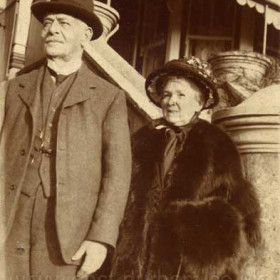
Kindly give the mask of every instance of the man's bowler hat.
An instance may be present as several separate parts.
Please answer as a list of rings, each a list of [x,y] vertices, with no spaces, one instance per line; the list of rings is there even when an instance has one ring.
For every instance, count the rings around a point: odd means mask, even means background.
[[[93,35],[92,40],[96,39],[102,35],[103,31],[103,27],[101,22],[97,15],[94,12],[94,5],[93,0],[35,0],[31,7],[32,12],[37,19],[42,22],[45,16],[49,13],[61,13],[70,15],[81,20],[93,29],[94,34]]]
[[[218,103],[219,99],[216,85],[216,81],[206,63],[195,57],[189,57],[191,58],[176,59],[168,62],[161,68],[153,72],[147,77],[145,85],[146,93],[153,103],[160,107],[161,106],[162,92],[159,92],[159,85],[163,78],[170,76],[178,76],[183,77],[190,80],[200,87],[205,98],[205,103],[203,109],[209,109],[214,107]]]

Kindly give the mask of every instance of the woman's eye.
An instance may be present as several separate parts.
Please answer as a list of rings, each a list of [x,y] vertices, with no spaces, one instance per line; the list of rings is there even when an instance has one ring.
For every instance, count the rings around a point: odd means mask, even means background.
[[[163,98],[170,97],[170,94],[168,93],[163,93]]]

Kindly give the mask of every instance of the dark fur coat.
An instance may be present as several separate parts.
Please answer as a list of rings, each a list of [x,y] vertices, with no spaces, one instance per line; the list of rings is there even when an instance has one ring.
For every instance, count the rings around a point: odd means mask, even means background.
[[[229,137],[219,129],[205,121],[199,120],[192,126],[184,143],[182,150],[174,160],[163,185],[160,179],[158,169],[165,143],[165,135],[164,130],[157,130],[149,126],[142,129],[135,134],[132,141],[133,145],[133,173],[131,190],[113,262],[112,275],[113,280],[143,279],[147,280],[158,279],[195,279],[199,280],[222,279],[237,279],[244,261],[252,249],[257,246],[261,239],[259,222],[260,214],[260,207],[253,186],[244,179],[238,152]]]

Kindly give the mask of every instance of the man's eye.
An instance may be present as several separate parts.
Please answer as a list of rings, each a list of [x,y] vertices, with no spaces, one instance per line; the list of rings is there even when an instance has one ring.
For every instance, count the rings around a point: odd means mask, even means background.
[[[44,23],[43,21],[43,26],[46,27],[52,24],[51,23],[50,21],[45,21]]]
[[[70,25],[69,22],[61,22],[59,23],[63,26],[69,26]]]
[[[187,96],[183,93],[180,93],[179,96],[180,97],[184,97]]]

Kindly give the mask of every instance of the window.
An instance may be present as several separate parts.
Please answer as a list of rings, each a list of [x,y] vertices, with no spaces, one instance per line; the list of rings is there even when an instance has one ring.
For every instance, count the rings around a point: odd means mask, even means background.
[[[194,55],[206,60],[214,53],[230,50],[234,48],[235,42],[235,32],[237,13],[237,5],[235,1],[215,0],[207,1],[209,0],[190,0],[186,2],[186,8],[185,37],[183,51],[183,55],[189,56]]]
[[[271,23],[267,28],[267,41],[266,52],[267,54],[277,58],[280,59],[280,31],[275,28]],[[257,17],[256,24],[255,45],[255,51],[262,53],[263,44],[264,30],[264,15],[262,14],[258,14]]]
[[[144,2],[143,16],[141,22],[143,23],[141,39],[140,44],[140,57],[137,61],[141,61],[142,75],[146,77],[150,73],[154,70],[160,67],[164,64],[166,45],[166,41],[168,29],[168,20],[169,16],[168,11],[165,0],[150,0]]]

